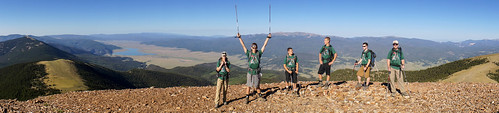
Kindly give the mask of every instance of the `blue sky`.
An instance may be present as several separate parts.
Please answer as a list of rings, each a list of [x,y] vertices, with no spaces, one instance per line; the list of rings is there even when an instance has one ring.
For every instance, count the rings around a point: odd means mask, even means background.
[[[0,0],[0,35],[17,34],[49,35],[62,34],[106,34],[147,32],[174,33],[192,35],[234,35],[236,31],[234,4],[237,3],[238,8],[240,31],[243,34],[268,33],[268,4],[272,3],[272,32],[304,32],[345,37],[372,36],[392,36],[427,39],[438,41],[460,41],[470,39],[499,39],[499,0],[270,0],[160,0]]]

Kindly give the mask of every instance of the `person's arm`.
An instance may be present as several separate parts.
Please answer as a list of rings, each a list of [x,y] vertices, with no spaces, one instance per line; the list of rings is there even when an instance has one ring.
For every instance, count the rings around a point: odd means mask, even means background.
[[[237,36],[244,50],[244,53],[247,53],[247,48],[246,48],[244,43],[242,39],[240,34],[238,32]]]
[[[319,52],[319,62],[322,66],[323,62],[322,59],[322,56]]]
[[[387,65],[388,71],[391,71],[390,64],[390,59],[387,59]]]
[[[360,65],[363,59],[362,60],[362,56],[355,65]]]
[[[229,72],[230,72],[230,64],[227,63],[225,69],[226,67],[226,71]]]
[[[269,33],[268,36],[265,41],[263,46],[261,50],[262,52],[263,53],[269,40],[271,37],[271,33]]]
[[[283,64],[283,66],[286,72],[290,73],[289,69],[287,68],[286,64]]]
[[[402,61],[401,68],[404,69],[405,67],[405,60],[400,60]]]
[[[216,68],[217,73],[218,72],[222,69],[223,64],[222,66],[221,62],[220,61],[217,65],[219,66]]]
[[[364,66],[364,71],[366,71],[370,64],[371,59],[368,59],[368,61],[365,67]]]
[[[329,64],[330,65],[332,65],[335,60],[336,60],[337,54],[338,53],[335,53],[333,59]]]
[[[296,64],[296,72],[295,70],[296,74],[298,74],[299,67],[299,63],[297,61]]]
[[[405,60],[402,50],[400,53],[401,64],[401,68],[404,69],[405,67]]]

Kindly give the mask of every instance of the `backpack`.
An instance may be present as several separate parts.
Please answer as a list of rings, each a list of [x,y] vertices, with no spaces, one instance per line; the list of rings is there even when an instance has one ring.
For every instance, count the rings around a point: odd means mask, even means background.
[[[371,60],[369,64],[371,64],[368,66],[373,67],[375,66],[375,62],[376,54],[374,53],[375,52],[370,49],[368,49],[368,54],[370,51],[371,55]],[[361,56],[362,56],[362,55],[361,54]]]
[[[333,56],[334,58],[332,51],[329,51],[328,49],[328,53],[331,57],[327,59],[326,60],[330,62],[331,60],[332,62]],[[323,53],[326,49],[326,45],[325,44],[322,48]],[[321,58],[323,61],[322,57]]]

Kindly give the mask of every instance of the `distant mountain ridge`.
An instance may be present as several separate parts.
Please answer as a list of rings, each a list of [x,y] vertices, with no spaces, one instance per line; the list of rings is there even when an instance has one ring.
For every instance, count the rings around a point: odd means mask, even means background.
[[[21,35],[9,35],[7,36],[0,36],[0,39],[4,41],[0,43],[0,48],[4,48],[0,50],[4,54],[0,54],[0,68],[8,65],[22,63],[46,60],[61,59],[66,59],[83,61],[101,65],[114,70],[125,71],[132,69],[139,68],[145,68],[145,63],[134,61],[130,58],[126,57],[110,57],[105,55],[112,54],[112,50],[121,48],[113,45],[107,45],[93,40],[87,39],[58,39],[50,37],[25,36]],[[13,48],[18,48],[15,50],[22,48],[16,46],[26,46],[26,44],[39,44],[30,46],[32,48],[36,48],[37,50],[22,51],[18,51],[8,50],[6,49]],[[52,56],[54,55],[63,55],[61,56]],[[29,40],[25,37],[30,37]],[[11,59],[16,56],[16,59]],[[47,54],[42,54],[45,52]],[[9,63],[2,64],[6,62]]]
[[[398,40],[404,52],[405,57],[409,63],[418,66],[408,66],[413,70],[422,69],[465,58],[487,54],[498,53],[499,49],[495,46],[499,44],[499,40],[469,40],[461,42],[438,42],[427,40],[412,38],[405,38],[389,36],[387,37],[361,37],[347,38],[334,36],[330,36],[332,45],[335,49],[339,56],[337,60],[336,66],[343,65],[336,69],[348,68],[360,57],[362,42],[369,42],[369,48],[375,51],[378,56],[376,60],[381,64],[385,61],[388,52],[392,47],[392,40]],[[286,53],[286,48],[293,47],[296,54],[302,59],[300,65],[307,67],[314,67],[318,64],[317,61],[319,49],[323,44],[324,35],[299,32],[282,32],[278,33],[274,33],[269,43],[263,56],[268,58],[262,59],[265,67],[273,67],[273,69],[283,69],[279,64]],[[243,54],[243,50],[237,39],[232,37],[227,38],[205,39],[168,39],[142,42],[146,44],[168,47],[185,48],[195,51],[214,52],[226,51],[232,54]],[[252,42],[256,42],[261,48],[267,34],[252,34],[241,36],[248,47]],[[379,65],[381,69],[386,69],[385,65]]]
[[[498,39],[474,40],[469,40],[458,42],[439,42],[428,40],[413,38],[407,38],[391,36],[381,37],[357,37],[349,38],[334,36],[330,36],[332,39],[332,46],[335,48],[339,55],[336,65],[332,68],[337,69],[349,68],[360,56],[361,46],[362,42],[369,42],[369,48],[375,51],[379,57],[376,59],[378,64],[383,64],[385,58],[393,40],[399,40],[407,59],[409,65],[408,70],[416,70],[423,69],[434,66],[465,58],[482,55],[495,53],[499,53],[499,48],[496,47],[499,43]],[[129,40],[140,41],[144,44],[147,44],[168,47],[185,48],[193,51],[212,52],[217,52],[226,51],[232,54],[244,54],[237,39],[233,37],[221,37],[217,38],[206,36],[193,36],[177,34],[159,33],[130,33],[128,34],[107,34],[85,35],[50,35],[50,37],[56,37],[56,39],[69,39],[74,40],[78,39],[99,40]],[[326,35],[317,34],[302,32],[276,32],[270,41],[266,51],[262,57],[268,57],[263,59],[264,68],[278,70],[283,68],[279,65],[286,52],[286,47],[293,47],[297,55],[302,59],[300,64],[306,67],[316,67],[319,49],[323,44],[323,40]],[[242,36],[248,46],[254,41],[261,46],[267,34],[250,34]],[[379,65],[378,69],[386,69],[385,65]]]
[[[19,38],[6,41],[2,42],[0,42],[0,68],[3,67],[15,64],[21,63],[25,63],[29,62],[46,60],[65,59],[71,59],[73,60],[78,59],[76,56],[60,50],[43,42],[37,40],[32,38],[26,37],[22,38]]]

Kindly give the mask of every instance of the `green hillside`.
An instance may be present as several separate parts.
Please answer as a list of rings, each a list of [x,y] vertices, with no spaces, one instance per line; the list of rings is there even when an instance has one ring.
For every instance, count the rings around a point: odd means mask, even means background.
[[[499,82],[499,69],[498,69],[496,70],[494,71],[496,72],[491,72],[487,74],[488,77],[498,82]],[[499,66],[499,62],[492,62],[497,66]]]
[[[165,88],[163,87],[184,86],[205,86],[210,85],[212,84],[208,81],[195,79],[191,77],[186,76],[172,73],[166,73],[154,71],[139,69],[135,69],[127,72],[123,72],[124,77],[126,77],[128,81],[130,81],[135,87],[139,88],[152,87],[150,86]]]
[[[56,71],[63,73],[70,73],[72,72],[60,72],[62,71],[71,71],[71,69],[66,69],[71,67],[75,69],[78,77],[83,80],[84,87],[88,87],[88,90],[118,89],[137,88],[144,88],[153,86],[158,87],[187,86],[200,86],[211,85],[210,81],[203,80],[199,80],[186,76],[180,74],[159,72],[140,69],[136,69],[125,72],[119,72],[101,66],[77,61],[71,61],[75,63],[68,63],[75,66],[70,66],[64,67],[60,66],[55,70],[50,71]],[[57,89],[51,85],[47,85],[44,81],[49,79],[47,75],[48,75],[44,64],[40,64],[37,62],[18,64],[2,68],[0,68],[0,93],[0,99],[12,99],[16,98],[19,100],[26,100],[34,98],[38,96],[61,93],[61,89]],[[66,82],[75,82],[72,80],[58,79],[58,81],[52,81],[58,83],[64,83],[66,89],[78,89],[67,85],[74,84]],[[73,76],[75,75],[57,75],[60,77]],[[82,86],[76,85],[74,87],[80,87]]]
[[[12,99],[16,98],[19,100],[26,100],[34,98],[41,95],[47,95],[60,93],[60,90],[48,88],[48,86],[43,83],[43,78],[47,75],[44,65],[39,65],[35,63],[24,63],[22,64],[18,64],[3,68],[0,69],[0,84],[0,99]]]

